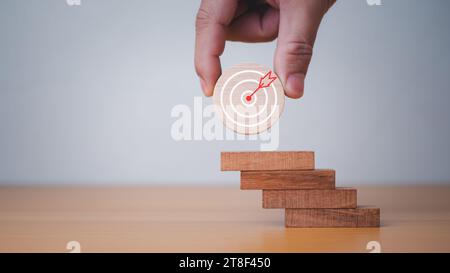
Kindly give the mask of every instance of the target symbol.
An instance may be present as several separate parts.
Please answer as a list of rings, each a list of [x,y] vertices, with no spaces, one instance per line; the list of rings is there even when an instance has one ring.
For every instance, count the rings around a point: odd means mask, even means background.
[[[214,101],[217,113],[224,123],[226,127],[240,134],[257,134],[267,130],[278,120],[284,107],[284,92],[280,81],[271,70],[255,64],[245,64],[236,66],[226,70],[222,74],[217,83],[214,90]]]

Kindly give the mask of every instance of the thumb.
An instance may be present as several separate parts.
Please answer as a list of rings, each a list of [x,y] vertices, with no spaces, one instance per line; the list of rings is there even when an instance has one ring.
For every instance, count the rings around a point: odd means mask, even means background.
[[[334,1],[324,0],[281,0],[279,4],[280,12],[280,22],[278,40],[274,63],[276,72],[282,81],[287,96],[293,98],[298,98],[302,97],[304,89],[304,83],[313,52],[313,47],[317,32],[322,18]]]

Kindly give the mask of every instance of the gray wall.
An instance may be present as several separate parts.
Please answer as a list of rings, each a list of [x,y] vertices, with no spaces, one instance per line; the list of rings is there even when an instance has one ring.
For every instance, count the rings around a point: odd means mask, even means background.
[[[258,150],[260,143],[253,141],[173,141],[169,130],[175,120],[169,114],[175,104],[193,105],[193,96],[200,96],[200,88],[193,68],[194,20],[199,1],[83,0],[81,7],[68,6],[64,0],[0,0],[0,180],[2,184],[20,184],[173,183],[238,184],[238,174],[225,174],[219,172],[219,152],[225,150]],[[338,184],[392,183],[450,183],[450,79],[449,75],[450,63],[450,0],[383,0],[383,6],[368,6],[365,0],[341,0],[328,14],[320,30],[303,100],[288,100],[280,125],[282,150],[315,150],[318,167],[337,169]],[[252,45],[229,43],[223,58],[224,67],[249,60],[271,66],[275,43]],[[204,104],[210,104],[212,99],[204,99]]]

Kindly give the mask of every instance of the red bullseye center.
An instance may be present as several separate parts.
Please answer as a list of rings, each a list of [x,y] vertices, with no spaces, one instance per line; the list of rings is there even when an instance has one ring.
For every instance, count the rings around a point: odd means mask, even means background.
[[[248,95],[247,97],[246,95],[246,99],[249,103],[251,101],[252,97],[253,96]]]

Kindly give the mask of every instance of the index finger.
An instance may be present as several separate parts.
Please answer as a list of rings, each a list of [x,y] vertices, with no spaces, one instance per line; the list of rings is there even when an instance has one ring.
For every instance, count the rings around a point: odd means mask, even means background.
[[[202,0],[196,19],[196,35],[195,58],[195,66],[197,74],[200,78],[202,89],[206,96],[212,96],[214,86],[221,73],[220,56],[223,53],[225,46],[227,27],[231,22],[234,17],[238,4],[238,0]]]

